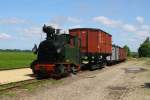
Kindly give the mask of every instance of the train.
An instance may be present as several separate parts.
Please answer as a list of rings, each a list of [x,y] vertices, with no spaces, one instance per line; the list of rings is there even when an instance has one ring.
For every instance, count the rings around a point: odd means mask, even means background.
[[[69,34],[63,33],[60,32],[60,29],[56,29],[51,26],[48,26],[44,25],[43,28],[43,32],[46,33],[46,39],[40,43],[38,47],[34,48],[34,52],[37,56],[37,58],[32,62],[30,67],[35,75],[39,78],[52,77],[58,78],[70,75],[70,73],[76,74],[81,70],[91,70],[100,69],[104,67],[106,66],[104,65],[111,65],[116,63],[121,62],[126,60],[126,53],[124,49],[118,46],[114,45],[112,45],[112,35],[100,29],[94,28],[79,28],[69,29]]]

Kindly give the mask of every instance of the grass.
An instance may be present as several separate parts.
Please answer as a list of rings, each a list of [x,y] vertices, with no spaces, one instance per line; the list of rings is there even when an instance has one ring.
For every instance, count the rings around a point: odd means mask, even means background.
[[[12,97],[17,96],[17,94],[10,91],[6,92],[4,94],[4,92],[0,94],[0,96],[7,96]]]
[[[35,59],[36,55],[35,55],[31,52],[0,52],[0,70],[11,69],[22,68],[29,67],[30,63]]]

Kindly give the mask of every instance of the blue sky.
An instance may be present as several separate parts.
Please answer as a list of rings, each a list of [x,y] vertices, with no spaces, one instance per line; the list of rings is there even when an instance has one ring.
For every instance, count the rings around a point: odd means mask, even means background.
[[[126,44],[130,47],[132,51],[137,51],[137,49],[141,43],[146,37],[150,36],[150,17],[149,8],[150,0],[0,0],[0,49],[32,49],[34,43],[38,43],[44,39],[45,34],[41,30],[44,23],[49,25],[53,25],[54,27],[64,29],[65,31],[70,28],[83,27],[88,27],[99,28],[113,35],[113,43],[122,46]]]

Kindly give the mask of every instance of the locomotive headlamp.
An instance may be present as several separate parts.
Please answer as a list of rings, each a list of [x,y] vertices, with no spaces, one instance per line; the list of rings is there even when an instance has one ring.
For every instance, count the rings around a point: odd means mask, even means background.
[[[61,51],[60,47],[58,50],[57,48],[57,53],[60,53]]]

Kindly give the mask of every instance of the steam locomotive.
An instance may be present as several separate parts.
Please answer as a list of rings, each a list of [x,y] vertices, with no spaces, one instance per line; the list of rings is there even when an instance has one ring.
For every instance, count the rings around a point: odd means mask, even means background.
[[[43,32],[46,33],[46,39],[40,43],[38,48],[34,48],[34,53],[37,54],[37,59],[32,62],[30,66],[33,72],[38,78],[51,77],[62,77],[67,76],[71,73],[76,74],[78,71],[86,69],[92,70],[100,68],[102,68],[107,64],[111,64],[120,61],[124,61],[126,58],[125,52],[120,46],[120,49],[122,49],[121,53],[123,52],[124,55],[120,56],[119,50],[118,53],[112,52],[112,46],[111,35],[103,31],[103,30],[91,28],[81,28],[71,29],[69,30],[69,34],[62,33],[61,34],[59,29],[54,29],[53,27],[44,25],[43,28]],[[117,59],[110,57],[118,54],[118,58]],[[119,59],[119,56],[123,58]],[[116,54],[111,54],[114,53]]]

